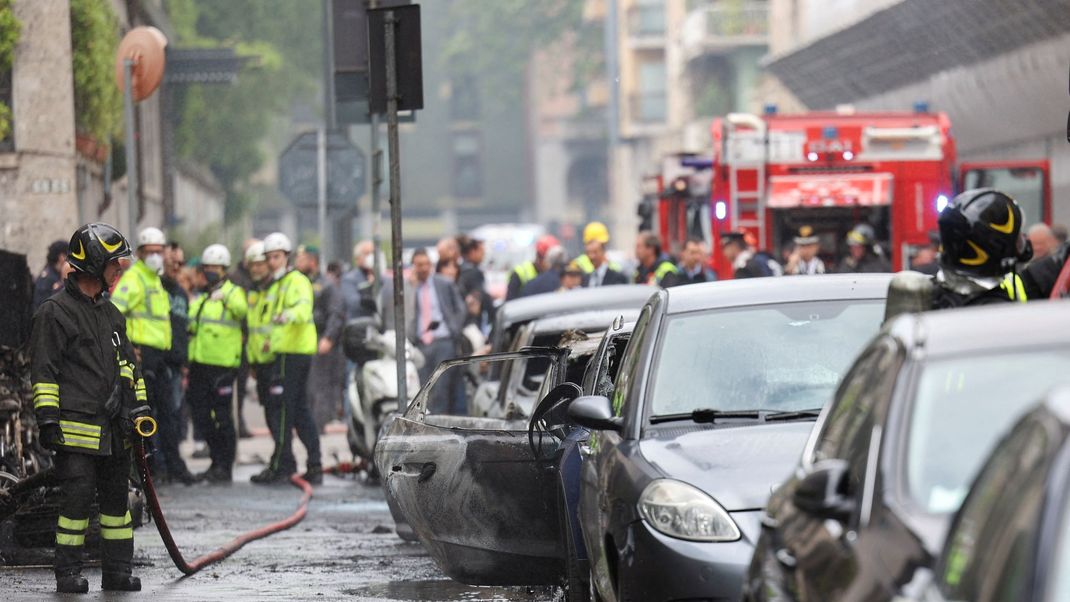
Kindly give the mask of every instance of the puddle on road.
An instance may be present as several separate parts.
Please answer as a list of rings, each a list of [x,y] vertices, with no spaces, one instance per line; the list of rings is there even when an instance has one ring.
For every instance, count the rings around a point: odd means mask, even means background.
[[[385,513],[389,512],[389,507],[385,501],[371,500],[360,500],[362,501],[344,502],[329,505],[329,509],[335,511],[349,512],[368,513],[378,512]]]
[[[554,592],[555,588],[543,587],[484,587],[472,586],[449,580],[428,580],[424,581],[412,581],[381,583],[359,588],[343,590],[345,595],[362,596],[392,600],[421,601],[455,601],[486,602],[509,601],[543,601],[556,599]]]

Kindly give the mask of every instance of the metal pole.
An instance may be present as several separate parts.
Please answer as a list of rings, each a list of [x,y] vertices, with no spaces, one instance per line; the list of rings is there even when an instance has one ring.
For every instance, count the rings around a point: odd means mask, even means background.
[[[396,52],[395,43],[396,23],[394,11],[390,11],[385,14],[385,49],[389,167],[393,268],[393,296],[395,323],[395,343],[397,366],[397,379],[398,401],[403,405],[408,403],[406,387],[407,382],[407,356],[403,294],[404,290],[404,277],[402,263],[402,240],[400,194],[400,178]]]
[[[138,167],[137,163],[134,104],[132,86],[132,74],[135,60],[128,58],[124,58],[124,95],[125,133],[125,147],[128,198],[128,222],[127,235],[132,237],[136,235],[138,207]]]
[[[319,249],[320,271],[323,272],[326,263],[325,259],[326,247],[326,225],[327,219],[326,215],[327,203],[327,151],[326,130],[323,126],[317,129],[317,190],[318,212],[318,230],[320,247]]]
[[[370,116],[370,150],[372,171],[371,186],[371,225],[373,248],[373,264],[374,278],[372,286],[374,299],[378,300],[381,287],[381,279],[383,272],[381,253],[382,242],[381,237],[381,197],[380,193],[382,181],[382,152],[380,148],[380,116],[373,112]],[[368,0],[368,9],[378,9],[379,0]]]
[[[334,87],[333,74],[334,68],[333,45],[334,36],[332,18],[332,0],[323,0],[323,11],[324,15],[323,22],[324,52],[324,112],[327,130],[332,131],[336,128],[336,117],[334,101]]]

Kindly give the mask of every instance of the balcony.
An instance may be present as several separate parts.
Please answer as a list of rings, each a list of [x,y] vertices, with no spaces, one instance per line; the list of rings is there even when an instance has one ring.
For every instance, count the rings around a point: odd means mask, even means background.
[[[660,2],[640,2],[628,8],[626,17],[628,44],[634,48],[656,48],[665,46],[666,36],[666,6]]]
[[[769,8],[767,2],[753,1],[723,3],[697,9],[688,14],[685,20],[681,38],[684,56],[689,60],[708,55],[723,55],[745,47],[761,47],[767,45],[769,28]]]

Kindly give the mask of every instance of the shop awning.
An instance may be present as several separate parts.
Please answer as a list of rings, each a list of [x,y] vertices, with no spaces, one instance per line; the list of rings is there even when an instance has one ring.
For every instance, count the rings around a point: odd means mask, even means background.
[[[891,205],[893,177],[887,173],[875,174],[834,174],[783,176],[774,176],[770,178],[770,187],[767,206],[777,209],[804,207],[842,207]]]

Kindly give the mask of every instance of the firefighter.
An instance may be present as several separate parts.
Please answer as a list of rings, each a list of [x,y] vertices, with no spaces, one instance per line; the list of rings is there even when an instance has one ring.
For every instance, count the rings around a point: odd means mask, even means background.
[[[892,271],[892,266],[876,242],[873,228],[867,224],[858,224],[848,233],[846,239],[849,253],[839,265],[837,272],[842,273],[884,273]]]
[[[111,297],[112,302],[126,318],[129,337],[141,363],[147,387],[149,404],[159,422],[159,429],[155,441],[159,456],[154,467],[155,476],[162,482],[176,480],[188,485],[196,481],[179,454],[178,400],[173,399],[171,368],[166,356],[172,345],[169,296],[160,278],[164,266],[163,253],[166,240],[162,231],[152,226],[139,231],[137,253],[138,259],[129,270],[124,273]]]
[[[133,348],[127,338],[127,323],[105,295],[129,263],[130,247],[124,236],[108,224],[92,223],[77,229],[68,246],[68,263],[74,270],[61,291],[44,302],[33,317],[31,375],[34,405],[42,444],[55,452],[54,464],[61,491],[56,537],[55,566],[58,593],[87,593],[89,583],[81,574],[84,541],[94,499],[98,505],[102,556],[102,589],[133,592],[141,589],[140,579],[132,576],[133,535],[128,503],[132,420],[149,414],[144,382],[136,365]]]
[[[635,284],[657,285],[667,287],[677,284],[678,271],[676,266],[667,255],[663,255],[660,240],[653,232],[645,231],[639,233],[636,243],[636,257],[639,263],[634,279]]]
[[[550,249],[561,246],[559,242],[553,235],[545,235],[536,240],[536,257],[534,261],[526,261],[516,266],[511,272],[507,287],[506,300],[510,300],[519,297],[524,286],[535,278],[549,267],[546,263],[546,256]]]
[[[187,397],[195,423],[199,424],[209,448],[211,463],[210,468],[200,477],[212,483],[229,483],[232,479],[231,471],[235,460],[237,441],[232,406],[235,379],[242,359],[242,324],[247,314],[247,300],[244,290],[229,280],[226,273],[231,264],[230,254],[227,248],[219,243],[207,247],[202,254],[199,269],[206,283],[204,291],[192,302],[189,312],[189,368]]]
[[[267,314],[271,327],[267,349],[275,356],[271,384],[273,390],[265,407],[268,420],[275,422],[275,448],[269,466],[252,478],[253,483],[266,484],[286,480],[297,470],[293,453],[291,432],[295,428],[300,429],[308,452],[307,469],[304,478],[311,482],[322,482],[322,469],[319,439],[307,400],[306,390],[312,356],[317,352],[317,335],[313,319],[313,288],[306,276],[288,265],[292,247],[290,240],[284,234],[276,232],[264,238],[264,250],[274,281],[266,294],[272,298],[270,310]]]
[[[938,222],[942,246],[940,257],[940,269],[933,279],[932,309],[940,309],[1006,302],[1026,302],[1027,296],[1022,280],[1014,271],[1017,263],[1029,261],[1033,253],[1028,241],[1021,233],[1023,215],[1016,201],[1004,193],[988,188],[967,190],[956,196],[940,214]]]
[[[754,251],[751,244],[747,241],[748,236],[745,232],[733,231],[721,232],[721,246],[723,255],[733,268],[733,279],[760,277],[770,277],[782,275],[782,269],[767,253]]]

